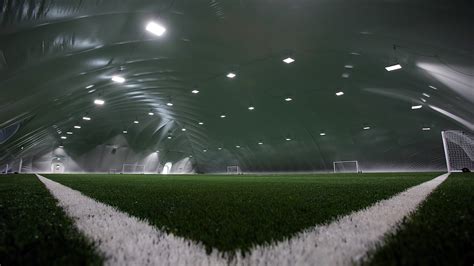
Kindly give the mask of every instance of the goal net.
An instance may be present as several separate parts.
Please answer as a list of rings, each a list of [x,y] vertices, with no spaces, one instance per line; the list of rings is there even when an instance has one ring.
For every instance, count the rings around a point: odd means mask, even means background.
[[[122,173],[127,174],[144,174],[145,172],[145,167],[144,165],[130,164],[123,164],[122,171]]]
[[[334,161],[333,163],[334,173],[358,173],[359,171],[359,166],[358,161],[354,160],[352,161]]]
[[[448,172],[460,172],[464,167],[472,171],[473,171],[474,167],[474,135],[467,134],[461,131],[450,130],[448,131],[442,131],[442,137],[447,167]]]
[[[238,166],[227,166],[227,174],[240,174],[242,173],[240,167]]]

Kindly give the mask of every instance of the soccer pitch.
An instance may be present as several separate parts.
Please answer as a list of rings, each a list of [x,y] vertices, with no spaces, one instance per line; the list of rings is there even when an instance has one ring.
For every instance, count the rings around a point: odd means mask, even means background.
[[[128,215],[136,217],[165,234],[176,236],[202,247],[204,253],[199,256],[213,256],[226,259],[204,263],[211,265],[233,264],[240,265],[254,265],[255,261],[241,259],[255,255],[255,251],[278,246],[282,243],[290,244],[313,228],[326,228],[336,221],[371,208],[405,193],[414,187],[420,186],[436,177],[441,173],[395,173],[385,174],[368,174],[286,175],[261,176],[175,175],[119,175],[93,174],[43,175],[67,189],[71,189]],[[78,223],[79,218],[71,214],[70,210],[61,204],[55,205],[56,200],[41,183],[32,175],[9,175],[0,177],[1,192],[0,203],[2,231],[0,235],[0,264],[79,264],[84,265],[117,264],[108,260],[109,256],[99,249],[97,240],[80,233],[84,231]],[[374,265],[429,265],[441,260],[444,264],[464,264],[472,261],[474,254],[472,247],[474,212],[472,205],[474,180],[473,175],[453,174],[422,203],[417,211],[411,214],[386,235],[383,242],[369,251],[363,263]],[[106,225],[106,236],[113,238],[120,234]],[[89,214],[81,212],[90,220],[95,219],[95,214]],[[306,264],[280,261],[280,265]],[[84,202],[82,207],[86,210],[94,207]],[[323,260],[316,260],[316,264],[327,265]],[[13,259],[22,257],[22,262]],[[194,263],[202,262],[199,257]]]

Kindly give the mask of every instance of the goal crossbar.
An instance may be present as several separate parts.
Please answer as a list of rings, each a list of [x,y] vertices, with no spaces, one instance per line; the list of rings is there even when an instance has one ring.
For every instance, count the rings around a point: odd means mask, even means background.
[[[345,160],[343,161],[334,161],[333,163],[333,167],[334,173],[340,172],[342,171],[338,171],[338,169],[337,165],[352,165],[354,169],[354,171],[349,170],[345,170],[345,168],[344,166],[342,172],[353,172],[357,173],[360,171],[358,161],[356,160]]]

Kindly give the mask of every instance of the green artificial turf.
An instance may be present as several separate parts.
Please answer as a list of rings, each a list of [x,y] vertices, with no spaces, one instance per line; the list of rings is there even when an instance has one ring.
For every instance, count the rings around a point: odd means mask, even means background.
[[[66,217],[64,212],[56,205],[57,203],[40,181],[33,175],[0,175],[0,265],[102,265],[102,258],[95,253],[92,245],[81,235],[74,228],[71,220]]]
[[[411,218],[404,221],[396,232],[387,236],[387,243],[374,253],[372,260],[367,264],[374,265],[474,265],[474,174],[457,173],[450,175],[446,181],[437,188],[415,214]]]
[[[208,250],[215,248],[229,253],[239,249],[246,251],[253,245],[282,240],[306,228],[329,221],[337,217],[368,206],[378,201],[389,197],[410,187],[435,177],[438,173],[424,173],[408,174],[305,175],[295,176],[216,176],[194,175],[190,176],[134,175],[48,175],[47,177],[66,185],[100,201],[114,206],[137,217],[145,218],[153,224],[176,235],[202,242]]]

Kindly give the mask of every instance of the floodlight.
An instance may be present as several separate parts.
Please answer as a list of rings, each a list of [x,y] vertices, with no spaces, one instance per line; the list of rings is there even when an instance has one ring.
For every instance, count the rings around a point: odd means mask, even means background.
[[[386,70],[390,72],[391,71],[398,70],[402,68],[403,67],[399,64],[394,64],[396,65],[393,65],[385,67]]]
[[[258,145],[263,145],[263,142],[258,142]]]
[[[124,78],[120,76],[112,76],[111,80],[117,83],[123,83],[125,82],[125,78]]]
[[[90,85],[89,85],[84,88],[89,89],[95,86],[92,84]]]
[[[286,100],[284,101],[288,101],[287,102],[294,100],[293,99],[289,97],[284,99]]]
[[[232,79],[232,78],[236,77],[236,74],[231,72],[227,74],[227,77]]]
[[[90,117],[86,116],[85,116],[81,119],[88,121],[92,120],[91,119]]]
[[[368,126],[362,128],[365,130],[369,130],[371,128]]]
[[[251,106],[247,108],[249,109],[247,110],[254,110],[256,108],[252,106]]]
[[[62,136],[59,138],[63,139],[67,139],[67,137],[66,136]]]
[[[139,124],[139,121],[138,120],[134,120],[133,123],[138,124]]]
[[[291,138],[287,138],[284,140],[288,141],[291,141]]]
[[[66,134],[71,135],[74,133],[69,131],[67,132],[66,133]]]
[[[173,106],[173,103],[169,102],[165,104],[168,106]]]
[[[81,126],[75,125],[77,126],[74,126],[75,129],[81,129]]]
[[[413,105],[415,106],[411,106],[412,111],[413,110],[422,108],[422,105]]]
[[[293,63],[295,60],[293,58],[289,57],[285,59],[282,61],[288,64]]]
[[[340,91],[338,92],[336,92],[336,96],[340,96],[344,95],[344,92]]]
[[[428,98],[430,98],[430,95],[426,93],[422,93],[422,95]]]
[[[322,133],[321,131],[320,136],[325,136],[327,134],[323,132]]]
[[[163,26],[155,22],[152,21],[148,23],[146,27],[146,30],[158,36],[162,36],[166,31],[166,28]]]
[[[423,127],[422,130],[424,131],[428,131],[432,128],[428,127]]]
[[[183,132],[187,130],[184,128],[181,129]]]
[[[202,122],[197,123],[200,125],[201,125],[205,124]]]
[[[127,130],[123,130],[123,134],[127,134],[129,132]]]
[[[193,90],[192,91],[193,94],[198,94],[199,92],[200,91],[195,89]]]
[[[100,99],[95,99],[94,102],[94,104],[98,105],[102,105],[106,102],[104,100]]]
[[[439,90],[437,88],[431,85],[429,85],[429,89],[430,88],[434,90]]]
[[[222,115],[219,117],[223,118],[226,118],[226,115]]]
[[[153,112],[149,112],[148,114],[149,116],[153,116],[155,114]]]
[[[234,146],[237,148],[240,148],[240,146],[238,145]]]

